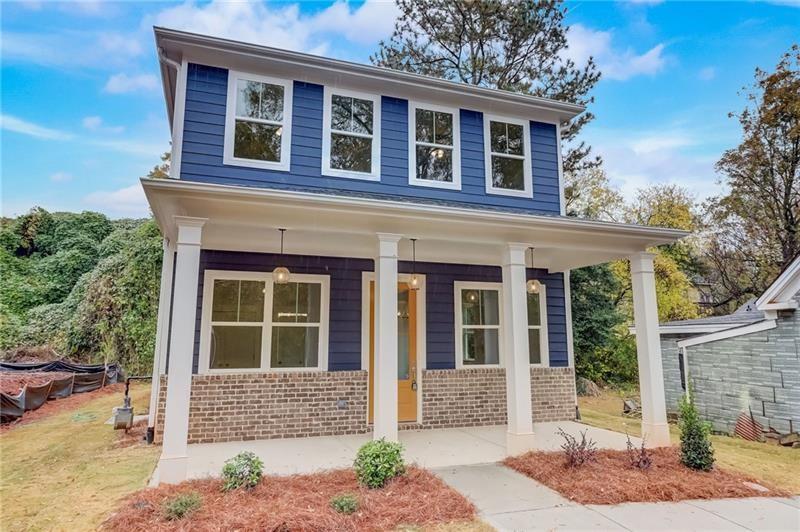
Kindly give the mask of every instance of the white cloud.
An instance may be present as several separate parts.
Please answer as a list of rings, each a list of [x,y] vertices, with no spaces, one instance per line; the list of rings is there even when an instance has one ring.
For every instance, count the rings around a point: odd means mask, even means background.
[[[4,31],[0,44],[4,62],[22,62],[51,67],[79,67],[100,70],[110,67],[128,65],[131,60],[142,55],[146,48],[143,33],[127,33],[66,30],[61,32],[34,33]]]
[[[665,46],[662,42],[643,53],[638,53],[631,48],[621,50],[614,48],[612,31],[593,30],[581,24],[575,24],[570,27],[568,34],[568,48],[565,55],[579,65],[585,63],[590,56],[594,58],[605,79],[609,79],[623,81],[639,75],[654,75],[660,72],[666,64],[666,60],[663,54]]]
[[[700,70],[698,74],[698,77],[700,80],[707,81],[714,79],[716,76],[716,68],[709,66],[710,67],[705,67]]]
[[[150,19],[146,19],[145,24],[161,26],[253,43],[319,54],[328,53],[330,42],[327,36],[335,34],[360,44],[370,44],[391,34],[398,9],[394,3],[378,0],[368,0],[355,9],[348,2],[340,1],[318,12],[307,14],[301,12],[298,4],[271,4],[263,2],[235,2],[213,1],[207,4],[199,5],[193,1],[188,0],[182,4],[167,8]]]
[[[97,191],[89,194],[82,200],[86,205],[90,207],[101,211],[112,216],[133,217],[143,217],[148,215],[149,209],[145,195],[140,184],[137,183],[133,185],[112,191]]]
[[[70,181],[74,178],[70,173],[64,172],[56,172],[50,176],[50,180],[54,182],[65,182]]]
[[[5,130],[30,136],[37,138],[49,140],[68,140],[74,136],[69,133],[39,125],[10,115],[2,114],[0,117],[0,127]]]
[[[149,91],[157,89],[159,85],[158,79],[155,75],[149,74],[142,74],[130,76],[124,73],[119,73],[111,76],[106,83],[103,91],[114,94],[120,94],[141,91]]]
[[[85,129],[96,132],[99,131],[111,133],[120,133],[124,131],[124,126],[106,126],[101,116],[87,116],[82,119],[82,124]]]

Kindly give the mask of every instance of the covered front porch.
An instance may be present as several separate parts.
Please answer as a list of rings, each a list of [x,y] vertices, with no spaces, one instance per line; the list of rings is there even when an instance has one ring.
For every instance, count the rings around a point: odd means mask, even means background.
[[[306,438],[260,440],[188,445],[187,479],[218,476],[225,460],[242,451],[252,451],[264,461],[265,473],[279,475],[306,474],[328,469],[351,467],[358,448],[371,438],[370,433]],[[404,456],[407,462],[431,469],[446,467],[501,462],[506,456],[506,425],[485,426],[424,430],[403,430],[399,432],[399,440],[404,446]],[[559,428],[579,439],[581,431],[587,431],[587,436],[596,442],[599,448],[622,450],[626,448],[626,438],[623,434],[570,421],[533,423],[535,437],[533,450],[557,451],[565,440],[556,434]],[[158,485],[158,469],[150,483]],[[640,439],[633,437],[634,445],[640,445]]]
[[[502,456],[520,453],[551,441],[547,429],[537,434],[534,422],[574,420],[574,361],[571,338],[569,269],[621,258],[630,259],[631,266],[643,408],[643,432],[649,445],[668,443],[652,256],[646,248],[677,240],[684,232],[523,213],[472,209],[442,204],[414,204],[383,199],[143,179],[146,194],[165,237],[155,379],[161,386],[150,402],[154,427],[164,443],[158,479],[176,483],[191,474],[193,461],[216,460],[201,451],[207,443],[223,461],[223,447],[325,445],[325,438],[407,440],[411,449],[433,437],[408,457],[425,465],[427,453],[451,439],[450,429],[479,447],[480,463],[493,460],[502,446]],[[215,366],[214,351],[226,330],[238,321],[264,331],[249,337],[258,344],[248,365]],[[294,284],[304,284],[314,307],[299,321],[297,309],[285,314],[273,272],[277,266],[289,266]],[[285,334],[285,315],[306,329],[298,344],[275,344],[276,331]],[[211,302],[236,300],[234,313],[256,318],[214,318],[232,311]],[[288,228],[286,254],[279,253],[277,228]],[[410,290],[412,274],[419,274],[419,287],[403,304],[403,290]],[[537,279],[544,287],[533,300],[526,284]],[[245,309],[242,288],[247,282],[254,305]],[[434,452],[429,456],[462,456],[461,444],[450,452]],[[240,283],[236,298],[225,294],[231,282]],[[337,466],[336,455],[325,457],[326,467]],[[493,426],[487,438],[480,426]],[[240,346],[238,331],[230,345]]]

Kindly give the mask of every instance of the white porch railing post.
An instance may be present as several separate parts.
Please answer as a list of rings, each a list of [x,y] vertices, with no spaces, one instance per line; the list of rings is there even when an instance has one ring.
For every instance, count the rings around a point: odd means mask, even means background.
[[[529,357],[528,336],[526,276],[525,254],[527,245],[511,243],[507,245],[504,251],[502,266],[503,296],[503,312],[502,341],[504,363],[506,371],[508,424],[507,431],[507,452],[511,455],[518,454],[532,449],[534,442],[532,415],[531,382]]]
[[[375,341],[373,387],[374,391],[373,439],[384,438],[391,441],[398,441],[398,392],[397,383],[398,361],[398,319],[397,315],[398,301],[398,245],[401,235],[378,233],[378,255],[375,262]]]
[[[175,216],[175,220],[178,227],[177,250],[175,269],[172,323],[170,333],[171,337],[162,453],[158,468],[158,482],[163,483],[176,483],[186,479],[188,458],[187,451],[190,391],[191,386],[200,254],[202,228],[207,219],[182,217]]]
[[[642,252],[630,257],[631,274],[636,334],[637,355],[639,375],[642,413],[642,434],[648,447],[666,446],[670,444],[669,428],[667,423],[663,374],[654,270],[654,254]]]
[[[160,387],[160,377],[163,372],[162,366],[166,358],[166,350],[169,321],[173,274],[174,257],[175,247],[164,237],[163,242],[163,251],[157,319],[156,339],[155,344],[152,377],[151,394],[148,418],[148,427],[154,427],[157,418],[158,398]]]

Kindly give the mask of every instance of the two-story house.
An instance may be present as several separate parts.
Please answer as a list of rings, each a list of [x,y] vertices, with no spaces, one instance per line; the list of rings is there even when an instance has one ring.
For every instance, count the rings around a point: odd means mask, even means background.
[[[535,422],[574,419],[576,408],[569,289],[569,270],[625,257],[631,261],[645,434],[650,445],[668,443],[652,256],[645,249],[683,237],[682,231],[574,219],[564,216],[560,126],[584,111],[577,105],[245,43],[157,28],[155,33],[172,136],[171,179],[142,179],[149,203],[165,239],[151,413],[157,441],[164,442],[158,480],[170,483],[184,478],[190,444],[372,432],[374,438],[398,439],[398,431],[505,424],[508,453],[532,448]]]

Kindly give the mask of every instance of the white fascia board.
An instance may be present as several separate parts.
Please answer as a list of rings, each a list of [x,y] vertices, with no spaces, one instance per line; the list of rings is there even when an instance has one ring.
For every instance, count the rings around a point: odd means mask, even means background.
[[[732,324],[702,325],[701,324],[693,325],[669,326],[659,326],[659,332],[661,335],[676,334],[697,334],[719,332],[740,326],[739,324]],[[632,334],[635,334],[635,328],[633,327],[628,328]]]
[[[326,77],[334,76],[343,80],[348,77],[356,86],[368,80],[383,82],[394,93],[415,88],[422,88],[429,95],[437,94],[455,104],[454,98],[464,97],[485,102],[475,110],[492,109],[491,103],[517,106],[518,113],[525,109],[549,112],[560,121],[567,121],[583,112],[586,108],[581,105],[528,95],[470,85],[437,78],[379,67],[332,59],[307,54],[159,27],[154,27],[156,47],[163,48],[174,56],[190,51],[209,58],[215,55],[247,56],[260,63],[269,62],[282,68],[294,68],[305,73],[296,79],[318,83],[314,78],[316,72]],[[210,66],[221,66],[225,68],[234,68],[229,64],[218,64]],[[169,84],[172,80],[162,77],[162,83]]]
[[[759,310],[767,310],[792,309],[797,308],[797,304],[791,300],[800,289],[800,257],[797,257],[765,291],[758,299],[755,304]]]
[[[686,348],[692,346],[735,337],[754,333],[772,329],[777,326],[776,320],[764,320],[750,325],[729,329],[722,331],[690,338],[677,342],[677,345],[681,348]]]

